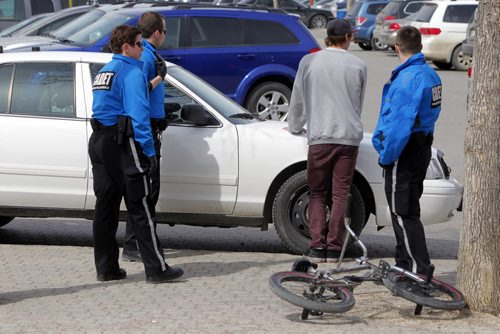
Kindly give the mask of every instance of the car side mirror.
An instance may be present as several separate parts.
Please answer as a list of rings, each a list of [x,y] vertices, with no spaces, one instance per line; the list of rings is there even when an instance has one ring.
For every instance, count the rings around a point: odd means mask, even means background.
[[[175,112],[181,109],[181,107],[179,103],[166,103],[165,102],[164,107],[165,114],[170,114]]]
[[[208,125],[208,114],[204,107],[198,104],[185,104],[181,110],[181,117],[185,123],[186,122],[191,123],[195,125]]]

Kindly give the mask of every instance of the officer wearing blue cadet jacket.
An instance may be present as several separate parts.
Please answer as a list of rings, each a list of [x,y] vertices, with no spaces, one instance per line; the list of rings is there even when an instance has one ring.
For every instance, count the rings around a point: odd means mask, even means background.
[[[165,77],[167,70],[164,60],[156,51],[164,42],[166,32],[164,18],[159,14],[155,12],[146,12],[140,18],[137,26],[142,33],[144,49],[140,58],[144,64],[143,71],[148,81],[149,95],[149,107],[152,132],[157,160],[160,161],[161,155],[161,140],[162,132],[166,129],[168,122],[165,116],[164,105],[164,99],[165,95],[163,81]],[[129,216],[127,220],[125,240],[123,250],[122,261],[140,262],[141,259],[133,229],[132,223]],[[151,176],[151,199],[154,207],[158,201],[160,190],[160,169],[158,168]]]
[[[386,197],[391,210],[392,222],[397,242],[395,255],[396,265],[410,271],[425,274],[431,269],[423,225],[420,220],[420,207],[419,200],[423,191],[423,184],[431,156],[431,148],[435,123],[440,113],[442,84],[438,75],[426,62],[422,53],[421,36],[419,30],[411,26],[407,26],[400,29],[397,35],[395,48],[402,64],[393,71],[390,80],[383,88],[382,103],[378,122],[372,138],[373,146],[379,154],[379,165],[384,168]]]
[[[181,268],[171,267],[165,263],[162,247],[156,233],[155,212],[150,195],[150,176],[157,167],[157,163],[149,116],[148,88],[147,81],[142,71],[143,64],[140,60],[142,49],[142,38],[139,29],[124,25],[115,28],[110,35],[110,48],[114,54],[112,60],[102,68],[95,78],[93,84],[93,114],[91,122],[93,132],[89,142],[89,150],[94,180],[93,184],[96,198],[93,226],[95,264],[99,281],[119,280],[126,278],[126,273],[118,264],[119,252],[116,236],[118,224],[120,203],[123,197],[131,219],[146,273],[146,283],[163,283],[182,276],[183,272]]]

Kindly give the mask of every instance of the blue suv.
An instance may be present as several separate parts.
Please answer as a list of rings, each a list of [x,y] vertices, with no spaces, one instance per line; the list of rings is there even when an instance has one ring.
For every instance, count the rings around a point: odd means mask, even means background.
[[[373,33],[375,26],[376,15],[386,6],[389,0],[357,0],[346,15],[345,19],[349,20],[354,29],[356,29],[355,38],[354,42],[358,44],[363,50],[386,50],[388,46],[379,42],[378,38],[374,37]]]
[[[166,60],[178,64],[199,76],[252,112],[260,114],[264,119],[286,120],[293,83],[301,58],[308,53],[318,51],[320,47],[312,35],[297,16],[286,14],[283,10],[256,8],[238,9],[218,6],[185,4],[181,5],[160,6],[137,4],[138,5],[110,12],[81,30],[61,40],[40,46],[41,50],[99,51],[108,43],[110,31],[116,26],[123,24],[136,25],[143,12],[154,11],[164,16],[166,20],[166,40],[158,51]]]

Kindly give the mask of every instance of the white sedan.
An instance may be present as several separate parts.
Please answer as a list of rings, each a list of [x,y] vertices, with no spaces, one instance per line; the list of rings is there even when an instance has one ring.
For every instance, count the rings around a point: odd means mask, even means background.
[[[261,121],[196,76],[174,64],[169,64],[165,87],[165,108],[172,113],[172,121],[163,136],[161,168],[161,193],[157,209],[157,220],[162,223],[228,227],[251,226],[266,230],[269,224],[274,224],[285,246],[297,254],[307,248],[309,239],[307,223],[308,192],[306,176],[307,143],[305,137],[291,135],[284,129],[286,123],[271,121]],[[95,201],[92,185],[92,172],[86,146],[91,133],[89,121],[92,113],[92,78],[102,66],[110,60],[110,54],[61,52],[0,53],[0,227],[16,217],[71,217],[92,218]],[[361,144],[352,189],[353,198],[352,223],[355,230],[360,233],[371,214],[375,214],[377,226],[391,225],[383,184],[382,171],[377,164],[377,155],[371,145],[370,135],[366,134]],[[462,201],[462,186],[451,177],[439,151],[433,149],[433,158],[429,167],[422,201],[422,221],[428,224],[448,221]]]

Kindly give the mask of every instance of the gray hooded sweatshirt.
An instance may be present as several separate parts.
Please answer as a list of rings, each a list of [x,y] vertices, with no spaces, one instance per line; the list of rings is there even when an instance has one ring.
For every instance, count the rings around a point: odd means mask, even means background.
[[[317,52],[304,56],[300,63],[294,84],[288,116],[288,126],[289,132],[296,134],[303,131],[303,127],[307,122],[307,136],[309,145],[322,144],[337,144],[358,146],[363,136],[363,129],[361,121],[361,115],[367,78],[367,66],[365,62],[343,49],[333,48],[328,48]]]

